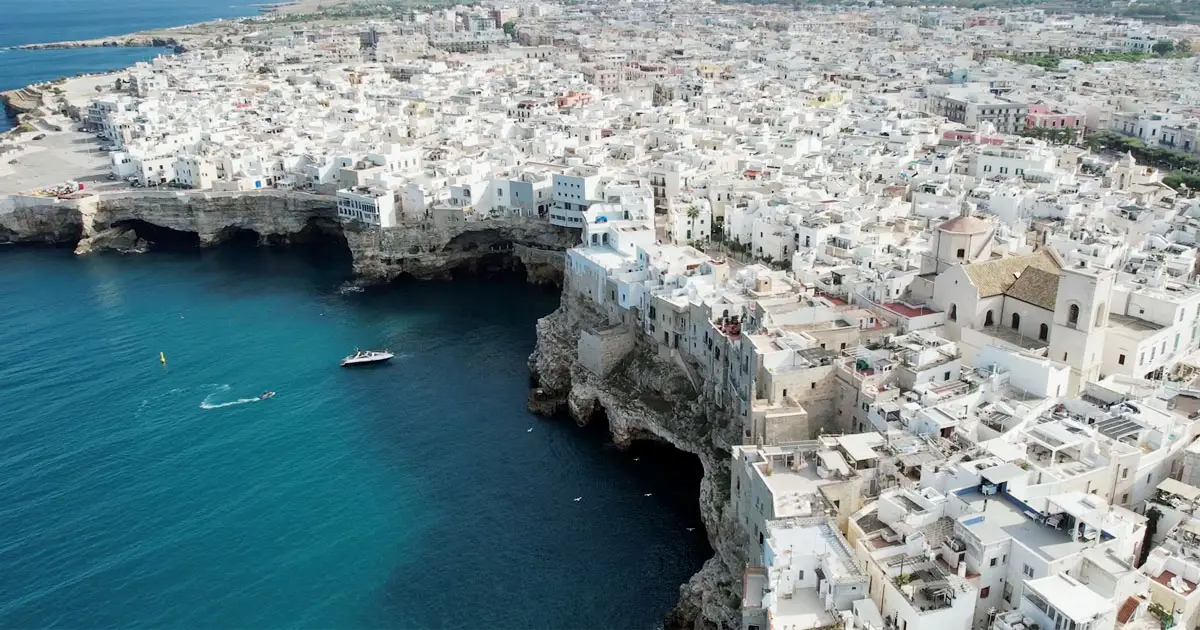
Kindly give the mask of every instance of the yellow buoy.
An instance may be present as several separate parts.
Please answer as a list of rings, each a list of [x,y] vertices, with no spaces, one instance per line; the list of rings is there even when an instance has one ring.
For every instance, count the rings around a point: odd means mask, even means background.
[[[160,351],[160,362],[165,365],[166,361],[165,355],[164,353]]]

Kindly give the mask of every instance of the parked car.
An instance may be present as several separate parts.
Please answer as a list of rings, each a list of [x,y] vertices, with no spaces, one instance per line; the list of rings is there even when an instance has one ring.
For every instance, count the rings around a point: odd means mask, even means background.
[[[32,140],[36,141],[44,139],[46,137],[45,134],[38,134],[33,137]]]

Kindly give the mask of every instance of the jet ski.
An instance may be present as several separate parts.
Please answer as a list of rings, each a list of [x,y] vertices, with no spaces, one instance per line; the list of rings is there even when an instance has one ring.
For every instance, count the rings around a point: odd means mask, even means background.
[[[276,392],[270,391],[266,391],[260,396],[260,400],[265,400],[270,398],[274,396]]]

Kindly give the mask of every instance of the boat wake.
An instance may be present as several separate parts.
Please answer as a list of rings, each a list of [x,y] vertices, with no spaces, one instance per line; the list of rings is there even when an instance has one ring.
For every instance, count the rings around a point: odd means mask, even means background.
[[[210,394],[201,402],[200,408],[205,409],[216,409],[257,402],[265,399],[260,397],[244,398],[223,402],[214,402],[213,398],[218,396],[223,392],[229,391],[230,385],[226,384],[219,386],[217,391]]]
[[[245,398],[227,402],[219,403],[211,403],[204,401],[200,404],[200,408],[205,409],[215,409],[248,403],[259,402],[261,399],[257,397],[253,398]]]

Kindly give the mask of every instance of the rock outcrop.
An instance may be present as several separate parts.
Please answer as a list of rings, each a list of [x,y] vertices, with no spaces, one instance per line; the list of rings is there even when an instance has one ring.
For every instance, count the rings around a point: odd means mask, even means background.
[[[658,440],[697,456],[705,469],[698,498],[709,541],[716,554],[680,590],[680,602],[667,618],[667,628],[740,628],[740,567],[744,566],[743,535],[729,513],[730,445],[737,437],[729,432],[733,422],[696,392],[682,368],[655,355],[656,349],[640,341],[626,357],[605,376],[596,375],[580,364],[577,347],[581,331],[603,329],[608,323],[582,300],[564,291],[562,306],[537,323],[537,346],[528,363],[535,382],[529,401],[530,410],[547,415],[565,409],[579,424],[587,424],[603,410],[616,445],[623,447],[638,439]]]
[[[89,238],[80,240],[74,252],[81,255],[97,251],[109,250],[130,254],[139,254],[149,251],[151,244],[138,236],[135,229],[124,227],[114,227],[102,231]]]

